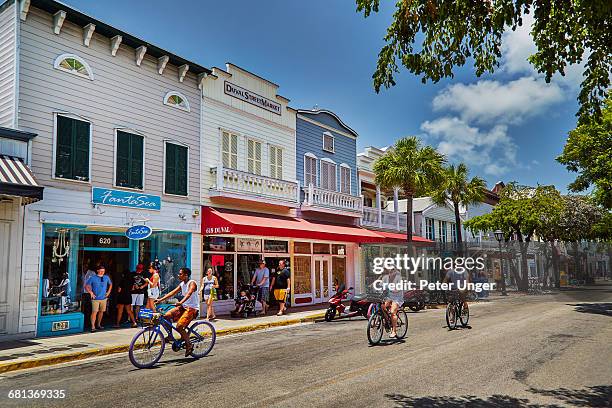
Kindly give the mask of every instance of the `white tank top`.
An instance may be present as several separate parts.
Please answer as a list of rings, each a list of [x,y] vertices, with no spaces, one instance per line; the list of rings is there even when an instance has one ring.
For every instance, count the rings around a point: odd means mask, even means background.
[[[189,286],[192,281],[196,286],[196,290],[192,294],[183,304],[184,307],[189,308],[199,309],[200,305],[199,296],[197,288],[197,284],[195,280],[190,280],[187,282],[181,282],[180,285],[181,289],[181,293],[183,297],[189,292]]]

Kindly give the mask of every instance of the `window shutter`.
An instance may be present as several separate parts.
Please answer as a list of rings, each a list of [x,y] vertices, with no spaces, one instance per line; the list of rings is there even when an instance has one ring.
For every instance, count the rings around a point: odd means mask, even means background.
[[[249,139],[248,141],[247,139],[247,171],[250,173],[254,173],[254,141]]]
[[[229,168],[230,166],[230,137],[229,133],[223,131],[222,136],[222,161],[223,167],[225,167]]]
[[[118,131],[117,134],[117,149],[116,172],[116,186],[126,186],[129,184],[130,164],[130,144],[129,135],[126,133]]]
[[[236,170],[238,166],[237,161],[237,149],[238,139],[237,135],[233,134],[231,136],[231,167]]]
[[[143,175],[144,137],[137,135],[131,135],[131,174],[130,183],[131,187],[139,189],[143,189]]]
[[[176,190],[175,194],[188,196],[187,187],[187,177],[188,155],[188,151],[187,147],[183,146],[176,146],[175,148],[177,153],[176,156],[176,172],[177,176],[176,181]]]
[[[74,121],[75,129],[75,146],[73,151],[75,152],[74,157],[74,175],[77,180],[89,181],[89,159],[90,127],[90,123],[82,121],[76,120]]]
[[[330,180],[329,182],[330,190],[335,191],[337,191],[337,182],[336,169],[336,165],[334,164],[329,164],[329,174]]]
[[[350,194],[350,168],[342,166],[340,168],[340,191],[343,193]]]
[[[90,136],[90,123],[58,115],[57,117],[56,154],[56,163],[55,176],[69,179],[87,181],[89,180],[89,158]]]
[[[330,189],[329,184],[329,163],[325,162],[326,161],[321,161],[321,188],[326,189]]]
[[[270,177],[274,178],[278,178],[276,172],[276,147],[274,146],[270,146],[269,148],[269,152],[270,172]]]
[[[282,179],[283,175],[283,159],[282,155],[283,151],[281,148],[276,148],[276,178],[281,179]]]
[[[323,150],[329,151],[330,152],[334,152],[334,138],[332,135],[324,133],[323,136]]]
[[[57,116],[56,160],[55,176],[63,178],[73,178],[72,162],[73,132],[72,120],[62,116]]]
[[[171,143],[166,143],[166,157],[165,188],[165,193],[172,194],[176,191],[176,148],[177,146]]]
[[[261,175],[261,159],[262,154],[261,147],[262,147],[260,142],[256,142],[254,143],[255,151],[255,174]]]

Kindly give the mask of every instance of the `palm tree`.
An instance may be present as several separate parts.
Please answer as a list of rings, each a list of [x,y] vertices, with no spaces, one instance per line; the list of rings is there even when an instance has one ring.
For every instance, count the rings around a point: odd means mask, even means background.
[[[468,181],[469,170],[463,162],[456,166],[451,164],[443,170],[441,183],[433,190],[432,201],[439,206],[447,206],[449,202],[453,205],[454,209],[457,243],[462,243],[461,222],[459,208],[461,206],[467,207],[482,202],[484,198],[486,187],[485,181],[481,178],[477,176]]]
[[[422,146],[420,140],[414,136],[400,139],[374,164],[375,181],[381,188],[386,189],[398,187],[402,189],[407,201],[407,241],[412,243],[412,219],[413,197],[420,195],[431,189],[440,179],[443,164],[445,160],[444,156],[430,146]]]

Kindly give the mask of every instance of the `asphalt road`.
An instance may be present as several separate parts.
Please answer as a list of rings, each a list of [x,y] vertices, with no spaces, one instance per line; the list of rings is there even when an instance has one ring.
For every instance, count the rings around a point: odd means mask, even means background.
[[[367,344],[365,319],[304,325],[285,329],[219,339],[211,355],[199,361],[184,358],[168,349],[158,368],[140,371],[131,366],[126,355],[115,356],[0,376],[0,406],[48,406],[93,407],[135,406],[218,407],[254,406],[303,407],[309,406],[418,407],[549,407],[568,406],[599,407],[612,406],[612,285],[588,291],[575,291],[552,295],[515,297],[471,306],[470,328],[450,332],[445,326],[443,310],[429,310],[409,314],[409,334],[404,342],[385,341],[381,346],[372,347]],[[7,398],[10,389],[63,389],[67,396],[62,400],[12,400]]]

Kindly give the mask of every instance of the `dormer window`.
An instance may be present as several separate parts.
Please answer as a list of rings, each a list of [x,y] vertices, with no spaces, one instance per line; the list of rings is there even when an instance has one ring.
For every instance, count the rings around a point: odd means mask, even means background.
[[[75,55],[71,54],[62,54],[56,58],[54,64],[54,68],[63,71],[88,79],[93,80],[93,73],[89,65],[81,58]]]
[[[334,136],[329,132],[324,132],[323,135],[323,150],[332,153],[334,153],[334,147],[335,149],[334,142]]]
[[[178,92],[168,92],[164,98],[164,104],[170,106],[189,112],[190,108],[187,98],[182,94]]]

